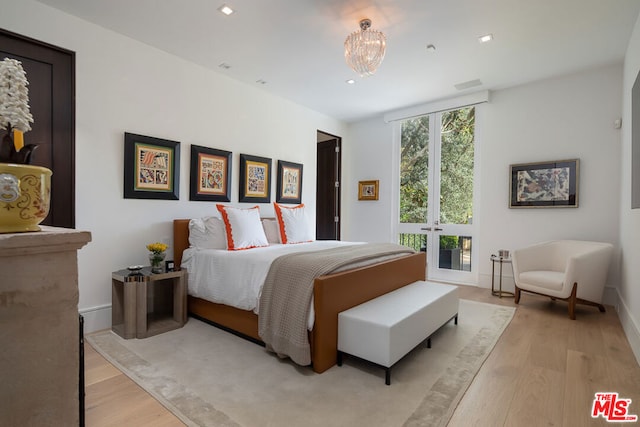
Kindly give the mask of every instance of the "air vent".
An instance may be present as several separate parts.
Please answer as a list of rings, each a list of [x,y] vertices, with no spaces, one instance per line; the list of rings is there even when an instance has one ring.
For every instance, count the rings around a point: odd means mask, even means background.
[[[454,85],[457,90],[463,90],[482,85],[482,82],[478,79],[477,79],[465,82]]]

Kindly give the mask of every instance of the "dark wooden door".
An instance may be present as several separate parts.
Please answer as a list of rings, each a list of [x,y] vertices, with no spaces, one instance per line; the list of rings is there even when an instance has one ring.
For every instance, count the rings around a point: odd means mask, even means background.
[[[42,224],[60,227],[75,228],[75,56],[73,52],[31,39],[0,29],[0,60],[9,57],[20,61],[25,71],[28,82],[30,112],[33,116],[32,130],[24,134],[25,144],[37,144],[38,148],[33,153],[32,164],[46,167],[52,170],[51,203],[49,214]]]
[[[321,240],[340,240],[340,184],[341,166],[340,138],[320,132],[318,132],[317,153],[317,180],[316,203],[316,239]]]

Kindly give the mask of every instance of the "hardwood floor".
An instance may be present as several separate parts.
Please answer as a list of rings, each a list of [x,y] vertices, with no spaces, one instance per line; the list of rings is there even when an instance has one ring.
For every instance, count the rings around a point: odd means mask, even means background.
[[[607,313],[601,313],[594,307],[578,305],[576,309],[576,320],[569,320],[566,303],[534,295],[523,293],[519,305],[515,305],[512,298],[493,298],[488,290],[461,286],[460,298],[518,307],[513,320],[503,334],[456,409],[448,426],[587,426],[610,425],[602,417],[594,419],[590,416],[595,392],[618,392],[621,398],[632,399],[629,412],[640,416],[640,368],[632,352],[613,307],[607,306]]]
[[[503,334],[456,409],[448,426],[586,426],[613,425],[602,418],[591,419],[591,410],[595,392],[617,392],[621,398],[631,399],[630,414],[640,415],[640,368],[629,346],[614,308],[607,305],[607,313],[600,313],[595,307],[577,305],[575,322],[568,318],[566,303],[523,293],[519,306],[514,305],[513,298],[494,298],[488,289],[461,286],[459,292],[460,298],[518,307],[513,320]],[[86,401],[86,427],[119,426],[180,426],[185,425],[147,393],[103,358],[89,345],[85,343]]]
[[[174,426],[184,426],[184,424],[149,394],[107,361],[85,341],[85,423],[87,427],[114,426],[146,427],[157,426],[169,427]]]

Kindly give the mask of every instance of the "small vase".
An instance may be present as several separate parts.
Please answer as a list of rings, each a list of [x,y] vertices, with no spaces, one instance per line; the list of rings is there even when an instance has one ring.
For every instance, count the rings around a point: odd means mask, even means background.
[[[153,253],[155,252],[150,252],[149,254],[149,258],[151,266],[151,269],[152,273],[163,273],[164,271],[162,264],[165,258],[166,254],[165,252]]]

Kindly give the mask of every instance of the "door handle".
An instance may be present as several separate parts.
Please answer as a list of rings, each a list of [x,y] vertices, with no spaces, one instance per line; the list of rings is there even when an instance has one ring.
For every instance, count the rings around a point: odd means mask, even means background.
[[[435,226],[434,231],[441,231],[444,229],[437,227],[436,228]]]
[[[437,227],[434,228],[430,227],[422,227],[421,230],[426,231],[441,231],[444,229]]]

